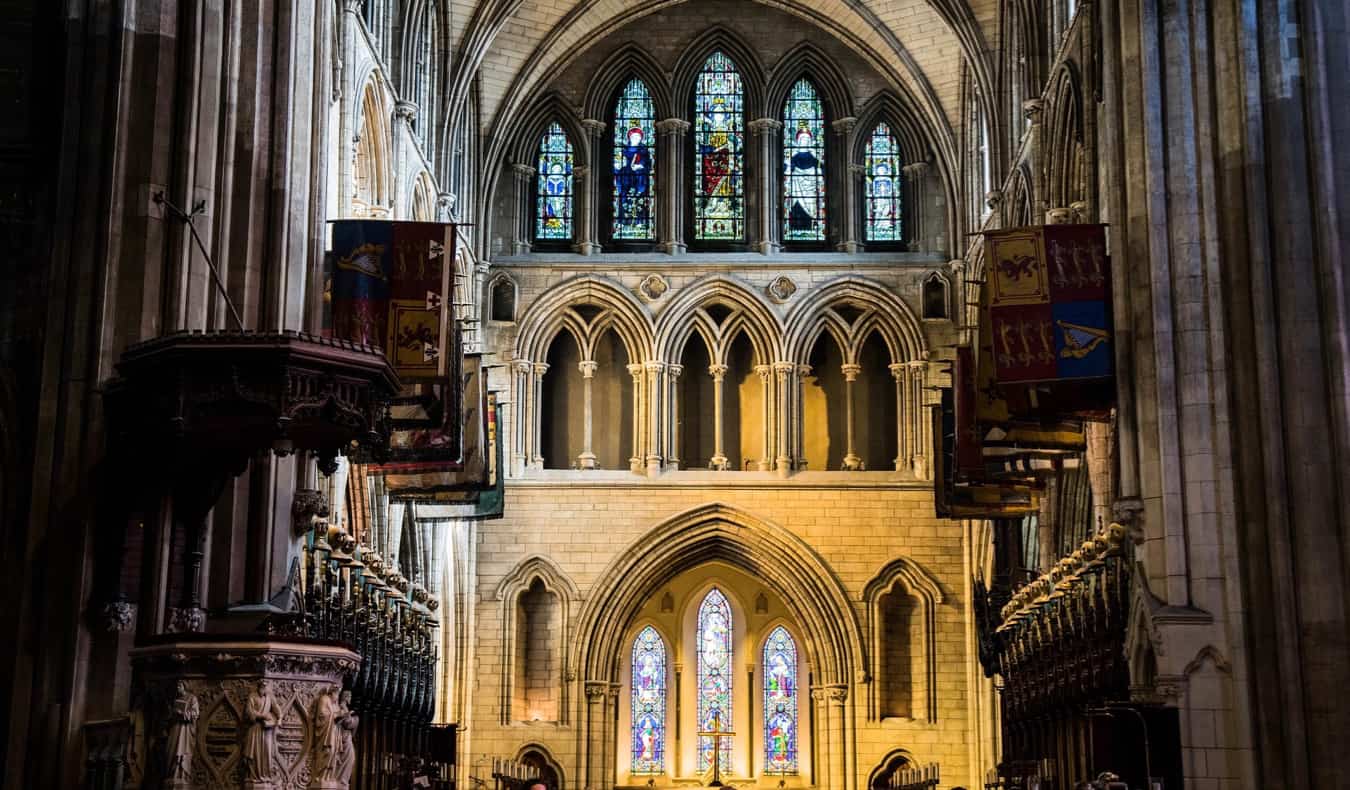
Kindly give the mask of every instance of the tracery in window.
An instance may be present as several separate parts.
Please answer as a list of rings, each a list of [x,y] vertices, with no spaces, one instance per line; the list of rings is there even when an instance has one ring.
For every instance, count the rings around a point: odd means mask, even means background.
[[[697,715],[700,731],[710,732],[716,729],[730,731],[733,723],[731,701],[733,667],[732,616],[729,602],[720,590],[715,587],[705,596],[698,610],[697,625]],[[710,771],[714,746],[712,737],[700,736],[698,742],[698,771]],[[722,771],[729,771],[731,764],[731,738],[723,738],[719,752],[719,766]]]
[[[632,774],[660,774],[664,772],[666,708],[666,647],[658,632],[648,625],[636,637],[632,650],[631,707],[632,735]]]
[[[559,123],[553,122],[544,133],[540,141],[537,165],[535,236],[538,241],[569,241],[573,236],[573,147]]]
[[[874,127],[867,141],[864,154],[865,182],[865,240],[869,242],[898,242],[903,240],[900,168],[900,157],[896,138],[884,120]]]
[[[819,95],[811,82],[804,78],[793,85],[783,107],[784,161],[783,200],[783,241],[788,242],[803,242],[824,241],[826,237],[825,150],[824,111]]]
[[[700,241],[742,242],[745,234],[743,101],[744,93],[742,78],[734,63],[723,52],[717,51],[711,54],[697,78],[694,97],[693,137],[695,149],[694,174],[694,238]]]
[[[798,765],[797,735],[798,731],[797,656],[795,641],[784,627],[778,626],[770,634],[765,644],[762,665],[764,669],[764,763],[768,774],[796,774]]]
[[[635,78],[627,83],[618,96],[612,117],[613,182],[611,235],[614,240],[655,241],[655,108],[646,84]]]

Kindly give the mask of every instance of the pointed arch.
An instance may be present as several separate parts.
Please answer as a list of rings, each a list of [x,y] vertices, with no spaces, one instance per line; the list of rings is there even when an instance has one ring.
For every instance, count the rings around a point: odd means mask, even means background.
[[[913,559],[899,556],[882,566],[864,586],[861,597],[866,607],[870,654],[876,657],[876,666],[868,670],[879,682],[868,685],[868,712],[870,720],[878,720],[895,715],[890,697],[903,696],[908,699],[899,702],[908,712],[908,717],[929,722],[936,721],[938,713],[936,679],[937,671],[936,610],[946,600],[936,579]],[[906,681],[898,695],[881,687],[901,677]],[[900,595],[918,604],[894,608],[889,601]],[[897,654],[902,667],[888,665]]]
[[[394,181],[391,126],[392,104],[387,87],[378,71],[371,71],[359,94],[362,99],[353,106],[357,116],[352,127],[357,129],[356,152],[354,167],[355,192],[353,209],[357,216],[387,217],[393,202]]]
[[[629,80],[639,78],[647,87],[651,95],[658,120],[683,115],[682,110],[676,110],[672,100],[670,83],[665,69],[643,48],[628,42],[613,52],[595,69],[594,75],[587,86],[582,106],[585,117],[595,119],[604,119],[609,114],[613,97]]]
[[[708,29],[693,40],[684,50],[672,71],[672,79],[675,115],[682,117],[685,109],[693,104],[697,79],[709,57],[720,50],[734,63],[741,76],[744,92],[744,111],[746,123],[766,113],[764,99],[765,81],[763,68],[754,48],[737,33],[727,28],[719,26]]]
[[[665,772],[665,759],[668,745],[666,735],[667,711],[667,669],[671,656],[667,641],[654,625],[648,624],[640,630],[631,643],[630,680],[631,773],[657,775]]]
[[[1055,71],[1046,94],[1049,98],[1046,108],[1045,128],[1049,136],[1039,146],[1045,161],[1045,186],[1047,205],[1051,207],[1069,207],[1073,203],[1085,199],[1084,160],[1083,111],[1079,76],[1076,65],[1071,61],[1065,61]]]
[[[763,641],[759,655],[762,671],[763,703],[761,707],[764,739],[762,758],[766,770],[779,774],[796,773],[798,768],[798,748],[799,726],[798,722],[800,667],[796,642],[786,625],[778,624],[770,630]]]
[[[622,342],[631,363],[640,363],[651,358],[653,332],[649,315],[644,307],[631,292],[608,279],[592,275],[581,275],[556,285],[538,297],[525,311],[519,320],[520,330],[517,335],[515,353],[517,359],[542,361],[547,352],[547,346],[565,318],[565,309],[570,305],[587,304],[599,306],[607,312],[606,328],[612,327]]]
[[[780,598],[802,631],[800,646],[814,670],[814,683],[849,683],[864,660],[860,626],[842,584],[829,564],[797,534],[741,509],[722,503],[709,503],[666,518],[619,553],[614,561],[600,574],[581,611],[572,659],[587,679],[610,682],[618,678],[623,637],[642,606],[672,578],[697,565],[719,560],[761,578]]]
[[[806,365],[812,345],[824,326],[836,331],[846,328],[845,340],[841,347],[851,362],[870,331],[879,331],[895,363],[927,358],[927,343],[919,321],[912,308],[889,289],[877,282],[863,277],[849,276],[831,282],[796,305],[785,323],[785,356],[790,361]],[[863,312],[850,324],[836,313],[832,316],[833,308],[842,304],[856,304]]]
[[[501,638],[501,723],[506,724],[535,717],[527,710],[531,688],[543,684],[549,689],[545,696],[553,700],[550,710],[539,717],[564,723],[568,720],[567,651],[562,647],[571,632],[571,614],[579,596],[576,586],[551,560],[541,555],[533,555],[521,561],[497,586],[494,597],[500,602]],[[548,633],[528,633],[537,628],[543,628]]]
[[[710,352],[716,354],[719,346],[730,344],[737,331],[745,331],[755,353],[758,364],[769,364],[781,358],[782,326],[768,302],[743,281],[726,274],[709,274],[681,289],[664,307],[655,324],[655,355],[658,360],[677,363],[685,343],[692,331],[704,331]],[[734,314],[725,328],[708,321],[699,308],[715,303],[723,304],[732,308]]]
[[[792,86],[801,78],[810,78],[826,107],[828,117],[835,119],[853,116],[854,104],[847,80],[839,70],[834,59],[827,56],[810,41],[803,41],[784,54],[773,67],[766,87],[767,107],[776,109],[782,106]]]

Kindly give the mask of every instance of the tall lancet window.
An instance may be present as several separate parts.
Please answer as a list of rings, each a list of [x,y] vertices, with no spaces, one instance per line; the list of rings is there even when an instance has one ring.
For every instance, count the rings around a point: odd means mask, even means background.
[[[693,139],[695,148],[694,176],[694,238],[699,241],[722,242],[744,241],[745,229],[744,143],[743,116],[744,87],[735,63],[718,50],[709,57],[697,78],[694,97]]]
[[[797,653],[795,641],[784,627],[779,626],[771,632],[765,644],[763,656],[764,698],[764,762],[766,774],[796,774],[798,766],[797,728],[798,716]]]
[[[635,77],[624,86],[617,99],[612,120],[613,174],[613,189],[611,234],[615,241],[655,241],[655,111],[652,99],[645,83]]]
[[[801,79],[793,85],[783,108],[783,144],[784,166],[783,193],[783,241],[788,242],[821,242],[826,240],[825,124],[824,111],[816,89],[808,79]]]
[[[900,156],[897,140],[885,121],[876,124],[865,145],[865,240],[869,242],[903,242],[902,219],[902,184],[900,176]]]
[[[647,626],[636,637],[632,650],[631,707],[632,735],[632,774],[660,774],[664,772],[666,711],[666,672],[667,652],[662,638],[654,628]]]
[[[541,137],[538,154],[537,169],[535,235],[536,241],[570,241],[573,234],[573,147],[559,123],[553,122]]]
[[[733,670],[732,615],[729,602],[721,591],[714,587],[705,597],[698,610],[697,627],[697,714],[699,726],[703,732],[732,731],[732,684]],[[698,771],[703,772],[711,769],[714,741],[712,737],[700,736],[698,743]],[[729,738],[722,738],[718,765],[722,771],[729,771],[731,764],[731,743]]]

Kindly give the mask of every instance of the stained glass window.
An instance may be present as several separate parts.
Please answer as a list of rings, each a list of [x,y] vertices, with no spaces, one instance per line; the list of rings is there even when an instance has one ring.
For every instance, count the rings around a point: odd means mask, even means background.
[[[703,600],[698,611],[697,628],[697,681],[698,685],[697,714],[700,731],[707,732],[718,730],[731,731],[733,723],[731,701],[733,668],[732,641],[732,616],[729,602],[719,589],[713,588]],[[712,765],[713,737],[700,736],[698,743],[698,770],[702,772],[710,770]],[[722,738],[718,765],[722,771],[729,771],[731,763],[731,738]]]
[[[865,240],[876,242],[898,242],[903,240],[902,233],[900,157],[896,138],[885,122],[879,122],[873,130],[865,146]]]
[[[744,238],[745,222],[743,145],[743,82],[735,65],[723,52],[717,51],[708,58],[696,81],[693,131],[695,148],[694,177],[694,239],[702,241],[739,241]]]
[[[613,118],[613,158],[612,237],[616,240],[650,241],[655,239],[655,162],[656,146],[654,105],[647,87],[640,79],[632,79],[625,85],[616,102]]]
[[[784,627],[779,626],[771,632],[765,644],[763,658],[764,684],[764,756],[766,772],[772,774],[793,774],[797,772],[797,731],[798,709],[797,686],[797,653],[794,640]]]
[[[632,653],[632,681],[631,704],[632,738],[632,774],[660,774],[664,772],[666,711],[666,664],[667,656],[665,644],[656,630],[649,625],[639,633],[634,642]]]
[[[541,241],[566,241],[572,238],[573,228],[573,148],[561,126],[556,121],[547,128],[540,141],[537,167],[535,238]]]
[[[825,142],[824,111],[816,89],[808,79],[801,79],[793,85],[783,108],[784,160],[783,201],[783,238],[785,242],[824,241],[826,237]]]

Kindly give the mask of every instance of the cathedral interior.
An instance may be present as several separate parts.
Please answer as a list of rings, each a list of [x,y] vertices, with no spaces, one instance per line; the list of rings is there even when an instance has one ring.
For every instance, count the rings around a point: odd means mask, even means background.
[[[0,289],[0,558],[8,576],[0,637],[0,785],[6,788],[586,790],[717,787],[793,790],[1218,790],[1343,788],[1350,711],[1350,451],[1350,207],[1350,8],[1335,0],[6,0],[0,13],[0,227],[13,244]]]

